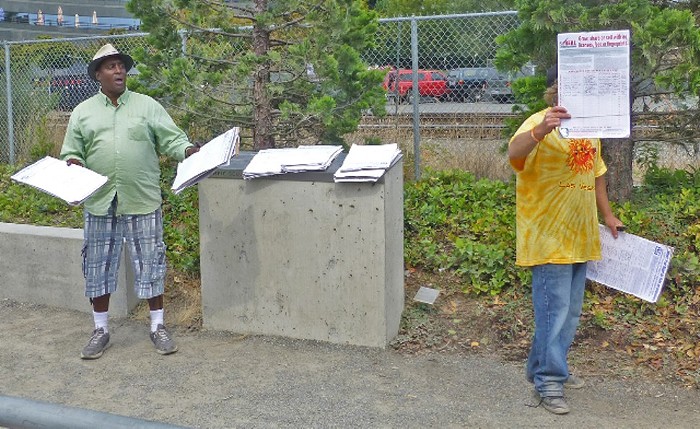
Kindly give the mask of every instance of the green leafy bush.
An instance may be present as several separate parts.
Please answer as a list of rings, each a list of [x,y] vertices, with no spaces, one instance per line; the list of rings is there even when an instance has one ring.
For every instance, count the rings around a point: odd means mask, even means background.
[[[673,304],[680,304],[693,297],[700,282],[700,263],[697,258],[700,247],[700,171],[673,170],[655,167],[648,170],[645,176],[644,186],[637,190],[632,201],[614,207],[619,218],[627,225],[630,232],[674,247],[674,253],[669,270],[665,296]]]
[[[407,264],[431,271],[451,270],[464,280],[464,292],[499,294],[505,287],[526,283],[530,272],[515,267],[515,232],[514,185],[486,179],[477,180],[472,173],[454,170],[437,172],[427,172],[423,180],[406,185],[405,196],[405,258]]]
[[[164,239],[167,246],[167,256],[170,264],[180,270],[193,275],[199,275],[200,270],[199,235],[199,226],[198,195],[196,186],[188,188],[176,195],[170,190],[176,173],[176,163],[170,160],[161,162],[162,175],[161,180],[161,186],[164,200],[162,208],[164,223]]]
[[[485,179],[477,180],[471,173],[462,171],[426,172],[424,179],[405,185],[405,260],[408,265],[435,272],[449,270],[463,279],[463,292],[498,294],[510,288],[529,287],[529,271],[515,266],[515,197],[514,184]],[[674,255],[668,275],[666,298],[671,304],[681,304],[695,295],[695,290],[700,283],[700,261],[697,254],[700,249],[700,171],[674,171],[655,168],[648,171],[644,186],[637,190],[632,201],[613,206],[614,211],[631,233],[674,247]]]
[[[469,172],[455,170],[438,172],[427,171],[421,181],[406,183],[404,207],[405,229],[405,261],[408,266],[435,272],[449,270],[463,281],[462,292],[496,295],[513,288],[529,287],[530,271],[515,266],[515,197],[514,184],[484,179],[479,180]],[[653,168],[648,172],[644,186],[637,190],[632,201],[614,206],[615,214],[628,226],[628,231],[674,247],[674,253],[663,298],[665,304],[672,307],[697,306],[692,300],[699,295],[700,272],[700,171],[679,172]],[[192,187],[175,196],[169,189],[175,174],[175,162],[163,160],[162,168],[164,231],[169,261],[172,266],[194,275],[199,273],[198,193]],[[70,206],[30,187],[13,183],[9,177],[20,168],[0,164],[0,221],[5,222],[82,228],[82,208]]]

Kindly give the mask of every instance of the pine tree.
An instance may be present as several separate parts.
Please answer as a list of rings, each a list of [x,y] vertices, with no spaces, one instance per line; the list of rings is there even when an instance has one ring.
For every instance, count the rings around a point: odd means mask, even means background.
[[[295,145],[302,142],[340,143],[343,135],[356,129],[364,111],[384,112],[385,97],[381,84],[384,72],[380,70],[369,70],[359,54],[372,45],[378,24],[377,16],[362,0],[256,0],[248,2],[232,2],[217,0],[131,0],[127,7],[142,23],[142,28],[149,32],[149,48],[133,53],[140,64],[140,91],[145,91],[180,111],[185,126],[197,136],[207,137],[235,125],[251,130],[254,149]]]

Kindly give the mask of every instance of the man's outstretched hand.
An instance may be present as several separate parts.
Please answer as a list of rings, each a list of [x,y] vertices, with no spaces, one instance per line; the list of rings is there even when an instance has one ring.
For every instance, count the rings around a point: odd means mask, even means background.
[[[186,149],[185,154],[185,158],[186,158],[194,154],[195,153],[199,152],[200,148],[198,145],[196,146],[191,146]]]

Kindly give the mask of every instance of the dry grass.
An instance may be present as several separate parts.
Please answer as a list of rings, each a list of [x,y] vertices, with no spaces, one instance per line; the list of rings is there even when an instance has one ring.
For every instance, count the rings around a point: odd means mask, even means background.
[[[465,139],[457,141],[446,139],[428,139],[421,144],[421,164],[423,169],[428,168],[435,170],[448,169],[458,169],[472,172],[476,177],[507,181],[512,177],[512,170],[508,162],[506,154],[502,150],[505,144],[505,140],[491,140]],[[413,153],[413,148],[401,149],[411,154]]]
[[[484,178],[507,181],[512,178],[512,170],[509,164],[504,149],[507,144],[507,140],[490,137],[466,136],[452,135],[454,136],[422,136],[419,144],[420,152],[420,163],[421,171],[428,169],[437,170],[458,169],[472,172],[477,178]],[[404,169],[406,180],[414,180],[414,147],[413,134],[405,129],[388,128],[374,129],[370,134],[359,131],[346,138],[348,144],[363,144],[369,138],[386,143],[397,143],[404,154]]]
[[[200,278],[178,272],[170,268],[166,277],[166,289],[164,299],[165,319],[166,325],[188,330],[197,330],[201,328],[202,324],[201,289],[201,282]],[[130,315],[132,319],[143,321],[149,320],[149,310],[147,302],[143,299]]]

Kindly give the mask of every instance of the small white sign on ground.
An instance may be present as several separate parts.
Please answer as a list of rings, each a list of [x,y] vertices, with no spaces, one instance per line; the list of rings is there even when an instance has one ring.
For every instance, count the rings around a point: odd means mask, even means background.
[[[423,303],[429,304],[433,304],[437,298],[439,294],[439,290],[434,289],[421,286],[414,298],[414,300]]]

